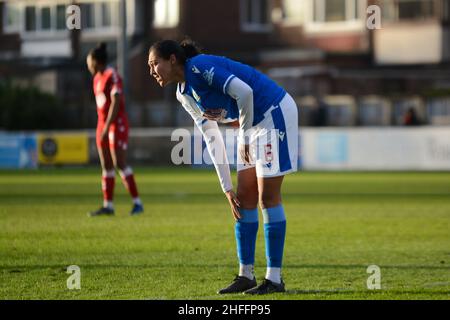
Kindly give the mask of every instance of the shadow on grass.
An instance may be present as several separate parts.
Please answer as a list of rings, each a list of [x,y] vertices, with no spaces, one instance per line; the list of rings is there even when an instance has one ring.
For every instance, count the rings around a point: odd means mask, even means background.
[[[304,269],[309,269],[307,268],[318,269],[362,269],[360,268],[366,269],[369,264],[365,265],[338,265],[328,264],[306,265],[296,265],[286,264],[283,268]],[[379,267],[385,269],[423,269],[436,270],[441,269],[445,270],[450,270],[450,266],[440,265],[384,265],[380,264]]]
[[[97,269],[108,268],[135,268],[139,269],[154,268],[218,268],[216,267],[225,268],[236,268],[235,264],[188,263],[165,263],[143,264],[104,264],[78,263],[80,267]],[[287,264],[282,268],[287,269],[362,269],[366,269],[368,265],[337,265],[333,264],[293,265]],[[44,265],[46,264],[34,265],[1,265],[0,270],[5,270],[11,273],[19,273],[26,270],[56,268],[62,268],[66,271],[64,264],[68,264],[64,262],[58,265],[54,264]],[[431,270],[450,270],[449,266],[441,265],[379,265],[380,268],[387,269],[418,270],[416,269]]]
[[[407,295],[431,295],[433,296],[450,295],[450,290],[397,290],[399,289],[391,290],[387,289],[375,290],[363,290],[341,289],[314,289],[310,290],[304,289],[292,289],[286,290],[285,294],[290,295],[350,295],[358,295],[359,297],[363,296],[367,297],[374,296],[386,295],[390,296]]]

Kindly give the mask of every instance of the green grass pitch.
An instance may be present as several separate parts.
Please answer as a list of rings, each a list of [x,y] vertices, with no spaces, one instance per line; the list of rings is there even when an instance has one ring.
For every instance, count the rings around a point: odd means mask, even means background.
[[[101,201],[99,168],[76,168],[72,169],[43,169],[35,171],[0,171],[0,299],[255,299],[241,295],[217,296],[216,290],[228,284],[237,272],[237,262],[234,234],[234,222],[226,200],[221,191],[214,171],[185,168],[135,168],[136,177],[146,211],[142,216],[130,217],[131,202],[118,176],[116,182],[116,217],[89,218],[85,213],[98,207]],[[450,172],[416,173],[362,173],[301,172],[285,177],[283,199],[288,220],[283,272],[287,293],[257,297],[257,299],[450,299]],[[260,281],[265,275],[264,235],[260,217],[256,257],[256,276]],[[81,270],[81,290],[69,290],[66,285],[68,265],[78,265]],[[367,290],[367,267],[374,264],[381,268],[381,290]]]

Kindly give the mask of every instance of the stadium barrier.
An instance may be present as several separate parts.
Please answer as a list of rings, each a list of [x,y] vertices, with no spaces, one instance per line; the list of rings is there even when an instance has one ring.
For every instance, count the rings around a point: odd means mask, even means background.
[[[0,168],[12,169],[27,168],[37,168],[37,151],[36,138],[35,134],[19,133],[0,133]]]
[[[302,130],[301,143],[302,162],[304,170],[450,170],[450,127],[417,127],[413,128],[389,127],[372,128],[324,128],[316,129],[310,128]]]
[[[73,133],[67,132],[69,133],[62,133],[48,134],[40,133],[36,135],[37,139],[38,153],[38,163],[43,165],[46,164],[56,165],[73,164],[87,164],[89,161],[89,135],[85,132],[79,132]]]
[[[450,127],[427,126],[410,128],[400,127],[357,127],[353,128],[333,127],[312,128],[308,127],[300,129],[299,149],[300,148],[298,163],[301,170],[450,170]],[[83,130],[74,132],[0,133],[0,168],[34,168],[45,165],[98,165],[99,161],[96,147],[94,130]],[[136,165],[162,166],[175,165],[172,160],[172,152],[182,139],[188,139],[192,154],[202,153],[200,162],[189,162],[196,166],[207,166],[212,164],[204,143],[197,143],[201,137],[199,132],[191,127],[184,130],[184,136],[173,136],[175,128],[141,129],[131,129],[130,133],[128,159],[131,164]],[[236,141],[226,141],[228,158],[231,163],[236,164]],[[225,138],[225,131],[230,129],[222,129]]]

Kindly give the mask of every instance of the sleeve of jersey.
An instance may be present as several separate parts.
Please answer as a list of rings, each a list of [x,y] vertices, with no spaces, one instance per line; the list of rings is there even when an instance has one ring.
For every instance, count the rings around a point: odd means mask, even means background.
[[[123,90],[122,86],[122,82],[120,78],[117,73],[116,71],[112,72],[110,77],[111,85],[111,90],[110,95],[112,96],[117,94],[121,94]]]
[[[176,97],[186,111],[187,111],[194,121],[194,122],[198,127],[201,126],[202,122],[206,120],[203,118],[202,114],[196,105],[196,102],[189,96],[181,94],[179,90],[177,89]]]
[[[253,97],[253,92],[252,88],[240,79],[235,76],[230,82],[226,92],[234,99],[235,99],[239,110],[239,122],[240,126],[239,135],[239,143],[245,143],[245,134],[253,125],[254,112]]]
[[[226,154],[226,150],[222,135],[218,127],[217,122],[204,119],[201,114],[195,106],[195,101],[187,95],[181,95],[177,90],[177,98],[185,110],[190,114],[203,136],[207,146],[208,151],[215,167],[223,193],[233,189],[228,160]]]
[[[192,68],[192,72],[197,75],[197,79],[201,78],[201,80],[205,82],[208,86],[213,88],[223,93],[223,94],[227,94],[227,90],[228,86],[233,78],[235,78],[235,75],[223,68],[210,64],[201,64]]]
[[[222,135],[219,129],[217,122],[213,121],[207,120],[199,128],[202,133],[207,146],[208,151],[215,167],[222,189],[224,193],[233,189],[233,188],[227,155],[225,146]]]

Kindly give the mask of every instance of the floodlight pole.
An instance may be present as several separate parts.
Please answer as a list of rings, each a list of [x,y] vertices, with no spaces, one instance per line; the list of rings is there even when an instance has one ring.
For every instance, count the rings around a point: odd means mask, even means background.
[[[119,18],[120,32],[117,43],[117,58],[118,68],[119,72],[122,77],[123,81],[123,93],[126,101],[128,100],[129,94],[128,87],[129,89],[128,58],[128,54],[127,31],[127,21],[126,0],[120,0],[119,7]]]

